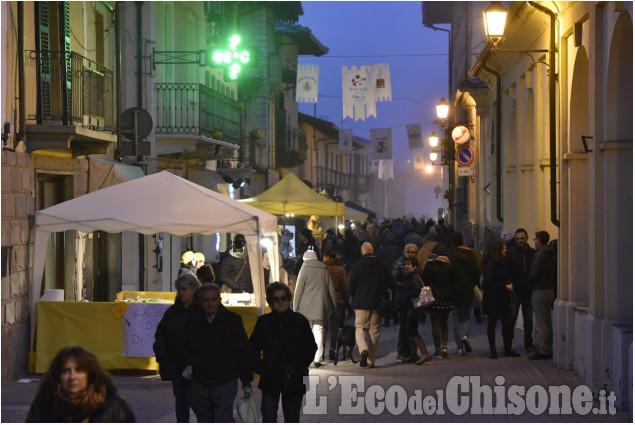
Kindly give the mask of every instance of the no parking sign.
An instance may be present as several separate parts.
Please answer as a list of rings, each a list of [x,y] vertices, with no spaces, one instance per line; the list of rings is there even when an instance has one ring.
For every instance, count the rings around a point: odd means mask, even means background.
[[[467,166],[471,165],[474,160],[475,156],[474,150],[469,146],[462,146],[456,150],[456,159],[460,166]]]

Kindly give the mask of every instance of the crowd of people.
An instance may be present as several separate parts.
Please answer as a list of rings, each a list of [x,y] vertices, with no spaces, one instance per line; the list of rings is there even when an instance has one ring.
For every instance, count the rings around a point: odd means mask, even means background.
[[[338,337],[348,317],[354,316],[354,332],[363,368],[375,368],[382,327],[392,324],[399,327],[396,350],[398,360],[418,365],[449,357],[450,351],[465,356],[474,350],[469,336],[473,315],[478,323],[487,317],[487,333],[491,359],[497,359],[496,324],[501,321],[504,357],[521,356],[512,346],[514,325],[521,310],[524,324],[524,349],[532,360],[550,359],[552,355],[551,305],[555,298],[557,241],[550,243],[548,232],[535,232],[534,249],[528,245],[528,232],[520,227],[512,234],[503,231],[500,240],[490,245],[485,256],[476,248],[473,241],[445,226],[442,220],[422,222],[397,219],[392,221],[359,223],[340,232],[329,229],[320,245],[308,229],[303,229],[298,245],[302,259],[297,266],[297,280],[294,286],[279,281],[266,285],[266,299],[272,311],[259,317],[251,336],[246,335],[241,316],[222,306],[222,292],[253,290],[243,235],[237,235],[230,253],[220,266],[219,287],[213,267],[206,264],[203,254],[188,251],[183,254],[181,270],[175,282],[176,298],[158,325],[153,346],[162,379],[172,383],[177,422],[189,422],[191,408],[198,422],[233,422],[233,404],[240,387],[244,400],[252,396],[253,373],[260,374],[258,387],[261,391],[261,413],[264,422],[276,422],[280,400],[285,422],[298,422],[305,389],[303,377],[308,375],[310,366],[319,368],[325,363],[326,329],[330,325],[328,360],[335,360]],[[101,368],[95,357],[78,346],[61,350],[54,360],[29,411],[27,422],[103,421],[116,422],[134,421],[134,414],[126,402],[119,397],[112,379]],[[434,352],[429,352],[418,326],[430,317]],[[424,288],[431,290],[434,300],[422,307],[413,301],[422,296]],[[449,350],[449,315],[453,324],[454,350]]]

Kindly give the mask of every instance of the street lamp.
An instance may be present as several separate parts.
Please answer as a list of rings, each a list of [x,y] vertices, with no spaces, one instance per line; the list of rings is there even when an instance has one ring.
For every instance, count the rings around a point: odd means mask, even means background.
[[[436,109],[437,117],[442,123],[442,125],[448,119],[449,113],[449,105],[445,99],[446,98],[442,98],[440,102],[436,105]]]
[[[508,10],[502,5],[500,1],[494,1],[483,11],[483,15],[486,37],[495,47],[503,38]]]

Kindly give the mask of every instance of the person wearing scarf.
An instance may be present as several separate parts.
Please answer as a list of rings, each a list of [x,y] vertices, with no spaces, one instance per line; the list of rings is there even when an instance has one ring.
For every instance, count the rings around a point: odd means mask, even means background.
[[[41,384],[27,415],[26,422],[135,422],[135,416],[128,403],[117,395],[117,388],[113,380],[101,367],[95,356],[80,347],[68,347],[61,350],[53,360]]]

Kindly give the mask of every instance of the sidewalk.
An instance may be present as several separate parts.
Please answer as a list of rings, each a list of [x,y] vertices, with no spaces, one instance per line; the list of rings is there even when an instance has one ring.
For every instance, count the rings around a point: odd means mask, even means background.
[[[369,386],[378,385],[385,390],[395,385],[401,386],[409,397],[420,389],[423,396],[436,395],[436,390],[443,390],[446,395],[446,405],[450,397],[446,387],[454,376],[479,376],[481,385],[495,386],[495,377],[502,376],[504,392],[514,385],[529,387],[538,385],[544,388],[555,385],[565,385],[573,390],[585,382],[574,372],[555,368],[549,360],[532,361],[517,347],[522,347],[522,331],[515,331],[515,347],[523,355],[519,358],[506,358],[502,356],[495,360],[490,359],[486,333],[486,323],[477,324],[473,321],[471,340],[474,349],[472,353],[462,356],[454,354],[455,345],[451,326],[449,330],[449,347],[450,355],[448,359],[434,359],[421,367],[396,361],[397,326],[383,327],[378,352],[377,367],[373,369],[363,369],[349,361],[340,361],[336,367],[329,361],[319,369],[310,369],[310,375],[321,378],[317,389],[317,397],[325,396],[320,406],[326,406],[326,414],[303,414],[301,422],[545,422],[631,422],[628,413],[619,411],[614,415],[575,414],[550,415],[548,410],[536,416],[526,409],[518,414],[475,414],[469,410],[463,415],[456,415],[446,406],[444,415],[411,414],[409,409],[396,415],[390,413],[388,408],[372,410],[376,403],[369,395]],[[138,422],[175,422],[174,402],[170,383],[161,381],[157,374],[139,371],[112,371],[121,396],[128,401],[135,413]],[[24,422],[29,406],[35,395],[40,380],[27,383],[1,383],[1,422]],[[363,414],[338,413],[346,397],[342,390],[342,379],[362,379],[355,376],[363,376],[364,389],[358,394],[364,408]],[[430,351],[434,351],[429,321],[420,326],[420,332]],[[260,392],[255,381],[253,386],[256,405],[260,406]],[[497,336],[500,355],[502,342],[499,325]],[[43,375],[29,375],[30,379],[41,379]],[[354,358],[359,361],[359,353],[355,347]],[[191,422],[197,422],[192,412]],[[464,393],[464,397],[471,397],[471,393]],[[595,397],[594,407],[599,406]],[[343,411],[351,412],[343,406]],[[283,421],[280,413],[279,422]],[[365,394],[368,400],[364,403]]]

